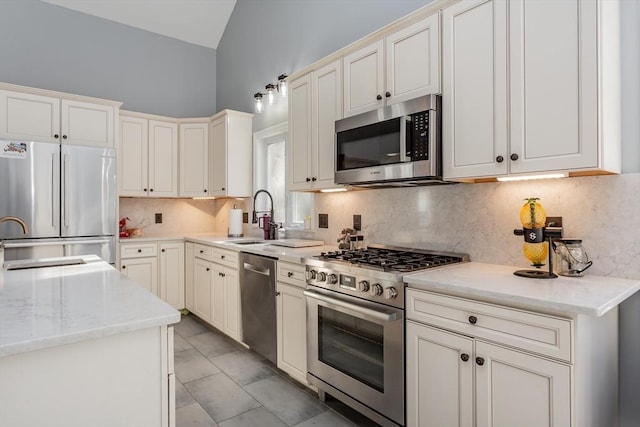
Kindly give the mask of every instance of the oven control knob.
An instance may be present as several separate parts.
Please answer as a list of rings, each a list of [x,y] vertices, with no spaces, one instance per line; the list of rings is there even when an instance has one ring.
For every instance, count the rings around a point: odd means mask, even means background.
[[[325,272],[319,272],[317,275],[316,281],[320,282],[324,282],[326,280],[326,276],[327,276]]]
[[[369,287],[369,282],[365,280],[361,280],[363,281],[358,282],[356,287],[359,292],[365,292],[369,291],[370,285]]]
[[[338,282],[338,278],[336,274],[335,274],[332,273],[327,276],[327,283],[330,284],[335,284]]]
[[[384,297],[389,300],[394,299],[397,297],[397,290],[393,287],[389,287],[385,289],[384,293]]]
[[[373,284],[372,286],[371,284],[370,295],[374,296],[378,296],[382,294],[383,293],[383,289],[381,285],[379,284]]]
[[[308,276],[308,280],[312,280],[316,279],[317,273],[317,271],[312,269],[307,272]]]

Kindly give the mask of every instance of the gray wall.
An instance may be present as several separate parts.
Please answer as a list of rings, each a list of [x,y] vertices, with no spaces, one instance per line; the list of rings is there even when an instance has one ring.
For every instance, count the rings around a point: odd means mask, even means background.
[[[253,112],[253,93],[264,89],[265,84],[276,81],[278,75],[297,71],[430,2],[429,0],[238,0],[217,50],[218,56],[217,82],[218,94],[218,109],[227,108]],[[287,108],[282,104],[254,117],[254,129],[258,130],[287,120]]]
[[[177,117],[192,117],[209,116],[216,112],[216,50],[198,46],[64,8],[33,0],[0,0],[0,81],[65,92],[122,101],[124,109]]]

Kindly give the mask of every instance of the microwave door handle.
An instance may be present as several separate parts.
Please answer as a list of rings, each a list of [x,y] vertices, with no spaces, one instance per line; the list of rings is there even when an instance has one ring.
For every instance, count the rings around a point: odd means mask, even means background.
[[[402,116],[400,122],[400,162],[411,162],[411,156],[407,154],[407,123],[411,121],[410,116]]]

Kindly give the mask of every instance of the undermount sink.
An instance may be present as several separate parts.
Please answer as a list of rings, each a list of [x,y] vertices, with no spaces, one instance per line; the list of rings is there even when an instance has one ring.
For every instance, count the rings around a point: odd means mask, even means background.
[[[68,266],[73,265],[86,264],[85,260],[81,258],[50,258],[48,259],[17,260],[11,261],[5,261],[4,265],[4,269],[8,271],[13,270],[29,269],[51,267]]]

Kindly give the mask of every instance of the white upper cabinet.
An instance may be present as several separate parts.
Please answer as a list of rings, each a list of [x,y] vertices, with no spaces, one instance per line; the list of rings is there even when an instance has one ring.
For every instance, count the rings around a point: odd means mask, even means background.
[[[452,5],[443,11],[443,170],[445,179],[473,180],[510,174],[554,172],[620,172],[621,162],[620,128],[619,51],[618,1],[535,1],[469,0]]]
[[[439,14],[435,13],[417,22],[400,29],[354,52],[345,55],[343,60],[344,72],[344,116],[347,117],[424,95],[440,92],[440,37]]]
[[[335,157],[335,121],[342,118],[342,84],[341,61],[338,60],[311,72],[291,82],[289,92],[289,135],[288,148],[289,176],[288,189],[293,190],[313,190],[340,187],[334,183]]]
[[[252,197],[253,176],[252,171],[252,114],[229,110],[224,110],[212,117],[210,128],[211,145],[209,174],[210,178],[209,192],[211,196]]]
[[[172,122],[149,119],[124,115],[120,118],[119,191],[120,196],[147,197],[174,197],[178,195],[178,125]]]
[[[384,44],[383,40],[378,40],[370,45],[347,55],[343,58],[344,70],[344,112],[345,116],[351,116],[378,108],[384,105],[383,97],[384,85]]]
[[[26,139],[44,142],[55,142],[63,144],[85,145],[109,148],[114,146],[115,119],[117,112],[116,103],[107,101],[103,104],[95,102],[68,99],[52,96],[6,90],[0,90],[0,137],[16,139]]]
[[[209,196],[208,190],[209,184],[209,139],[208,135],[209,123],[184,123],[179,125],[180,133],[179,149],[180,167],[179,196],[198,197]]]
[[[404,101],[427,94],[440,93],[440,16],[436,13],[416,23],[385,37],[386,61],[386,92],[387,104],[391,104]]]

